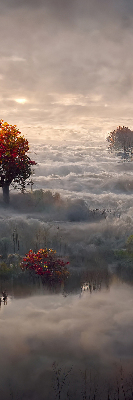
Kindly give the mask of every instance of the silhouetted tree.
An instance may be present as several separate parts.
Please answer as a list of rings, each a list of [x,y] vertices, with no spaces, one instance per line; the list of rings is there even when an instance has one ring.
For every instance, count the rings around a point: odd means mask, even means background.
[[[124,152],[124,156],[126,157],[133,154],[133,150],[132,152],[133,146],[133,131],[132,131],[127,127],[122,126],[124,127],[119,126],[117,129],[112,132],[109,133],[107,139],[107,140],[109,143],[109,147],[111,150],[112,152],[113,148],[115,150],[121,150],[121,148]]]
[[[24,192],[26,179],[29,178],[32,173],[31,165],[32,166],[36,164],[36,162],[31,160],[27,153],[29,149],[28,140],[24,138],[21,134],[21,132],[17,129],[16,125],[10,125],[2,120],[0,120],[0,186],[3,190],[3,197],[5,202],[9,204],[9,187],[11,183],[20,187],[23,193]]]

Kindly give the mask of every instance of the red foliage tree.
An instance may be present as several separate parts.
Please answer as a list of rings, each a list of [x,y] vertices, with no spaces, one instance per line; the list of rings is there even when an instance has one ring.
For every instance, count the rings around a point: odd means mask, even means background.
[[[41,249],[36,253],[31,250],[29,251],[23,259],[20,265],[21,269],[23,270],[27,270],[32,271],[36,274],[39,275],[44,278],[44,280],[48,281],[57,282],[62,282],[69,274],[68,270],[67,270],[66,266],[69,262],[64,262],[63,260],[58,258],[55,251],[51,249],[47,250],[48,249]]]
[[[17,129],[16,125],[10,125],[2,120],[0,120],[0,187],[2,187],[4,200],[7,204],[9,201],[9,187],[11,183],[15,184],[20,186],[23,192],[25,188],[25,182],[27,178],[29,178],[32,173],[31,167],[37,163],[31,160],[27,154],[29,149],[28,140],[24,138],[21,134],[21,132]]]

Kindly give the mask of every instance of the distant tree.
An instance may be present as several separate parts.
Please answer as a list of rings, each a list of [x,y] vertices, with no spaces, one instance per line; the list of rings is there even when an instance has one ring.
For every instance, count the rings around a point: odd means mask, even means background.
[[[123,150],[124,154],[125,159],[126,158],[130,155],[131,157],[133,153],[133,131],[132,131],[127,127],[122,126],[124,127],[119,126],[117,129],[112,132],[109,133],[107,139],[107,140],[109,143],[109,147],[112,152],[113,148],[115,150]]]
[[[36,164],[36,162],[31,160],[27,153],[29,149],[28,140],[24,138],[21,134],[21,132],[17,129],[16,125],[10,125],[2,120],[0,120],[0,186],[3,190],[3,197],[5,202],[9,204],[9,187],[11,183],[20,187],[23,193],[25,189],[25,183],[26,179],[30,177],[32,173],[32,166]]]

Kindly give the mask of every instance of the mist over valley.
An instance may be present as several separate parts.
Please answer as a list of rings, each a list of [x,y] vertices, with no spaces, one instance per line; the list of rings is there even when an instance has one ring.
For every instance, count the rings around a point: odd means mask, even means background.
[[[0,400],[133,400],[133,181],[133,121],[132,114],[133,92],[133,55],[131,50],[133,43],[133,4],[131,0],[70,0],[11,0],[0,1],[0,353],[1,357],[0,370]]]

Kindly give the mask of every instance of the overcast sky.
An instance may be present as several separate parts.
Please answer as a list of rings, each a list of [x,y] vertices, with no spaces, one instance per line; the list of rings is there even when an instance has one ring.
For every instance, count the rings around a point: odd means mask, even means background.
[[[118,118],[118,124],[122,117],[132,117],[133,89],[133,0],[127,0],[11,0],[0,0],[0,117],[12,124],[20,121],[24,124],[44,123],[49,125],[72,124],[83,124],[91,118]]]

